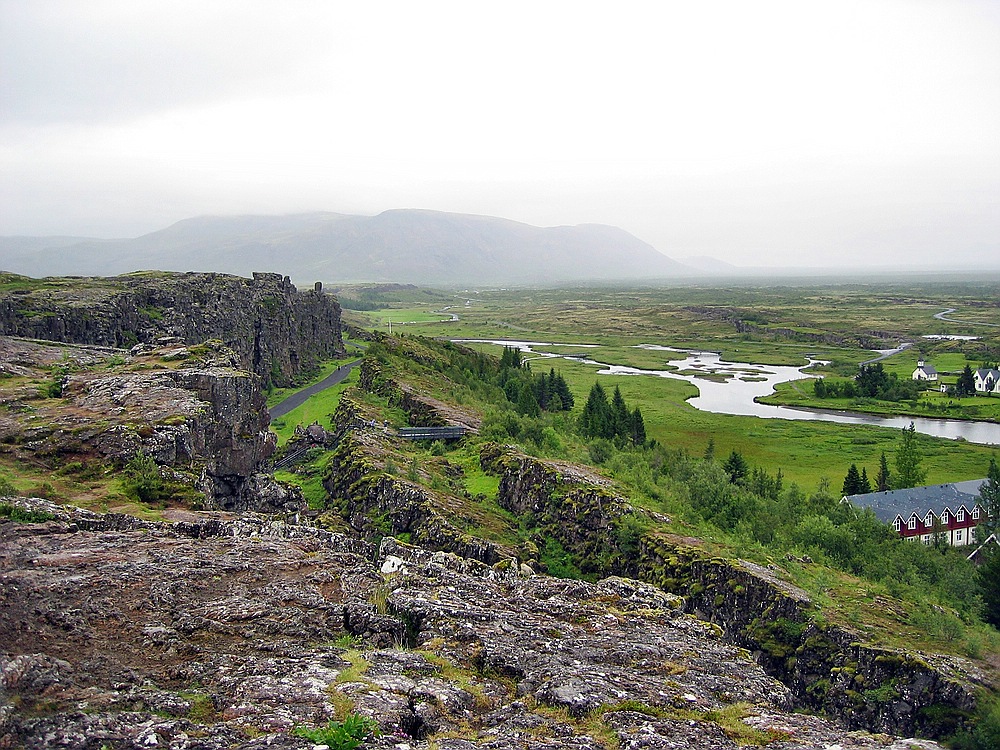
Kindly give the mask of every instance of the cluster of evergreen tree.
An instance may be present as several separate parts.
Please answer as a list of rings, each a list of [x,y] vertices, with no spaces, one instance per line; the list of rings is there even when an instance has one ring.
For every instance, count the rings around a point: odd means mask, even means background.
[[[843,496],[848,496],[872,493],[872,487],[865,468],[859,472],[856,464],[852,463],[845,477],[842,490]]]
[[[912,421],[909,426],[901,430],[901,436],[894,455],[895,475],[890,470],[885,452],[881,453],[879,469],[873,486],[868,477],[866,469],[862,468],[860,473],[855,463],[851,464],[845,477],[842,492],[846,496],[921,486],[926,481],[926,471],[921,467],[922,457],[917,442],[915,427]]]
[[[959,397],[974,396],[976,392],[975,385],[975,377],[970,365],[967,363],[957,381],[955,388],[955,395]]]
[[[821,377],[813,382],[814,395],[818,398],[872,398],[889,401],[915,400],[923,387],[920,382],[907,379],[900,379],[896,373],[886,373],[881,362],[862,366],[853,380],[829,380]]]
[[[756,495],[765,498],[776,499],[782,490],[784,481],[782,471],[778,469],[776,475],[772,477],[766,470],[760,467],[753,467],[749,464],[741,453],[733,449],[728,458],[721,464],[723,469],[729,477],[731,483],[747,488]],[[709,445],[704,456],[704,460],[714,460],[714,439]]]
[[[640,446],[646,444],[646,432],[643,418],[639,406],[630,411],[617,385],[610,402],[603,388],[598,381],[594,383],[580,417],[580,431],[587,439],[600,438]]]
[[[858,373],[855,377],[855,383],[859,396],[890,401],[906,400],[916,398],[922,387],[921,382],[910,379],[900,379],[896,373],[886,373],[881,362],[868,365],[862,365]]]
[[[563,376],[551,368],[548,374],[533,375],[529,363],[523,361],[520,350],[515,347],[505,347],[500,360],[497,380],[510,402],[514,403],[520,413],[527,416],[536,416],[542,411],[570,411],[576,402]]]
[[[859,394],[853,380],[830,380],[826,378],[817,378],[813,383],[814,395],[818,398],[856,398]]]

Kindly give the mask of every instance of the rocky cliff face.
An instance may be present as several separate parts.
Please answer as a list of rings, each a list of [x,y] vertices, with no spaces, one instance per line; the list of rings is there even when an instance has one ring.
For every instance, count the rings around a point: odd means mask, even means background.
[[[496,544],[461,531],[454,523],[462,514],[456,503],[418,484],[385,472],[388,462],[392,460],[394,437],[389,430],[374,420],[366,418],[361,405],[343,397],[334,416],[338,428],[335,448],[323,483],[330,499],[357,532],[371,538],[408,534],[413,542],[435,550],[445,550],[489,564],[513,557],[513,553]]]
[[[385,540],[378,553],[357,539],[255,517],[169,524],[67,510],[36,500],[18,500],[18,508],[50,518],[41,523],[0,523],[0,748],[54,748],[309,749],[315,743],[291,735],[294,725],[315,726],[351,711],[376,719],[382,734],[364,744],[372,750],[611,750],[732,750],[751,743],[781,750],[850,746],[856,750],[940,750],[935,743],[847,731],[824,719],[792,712],[789,690],[766,674],[747,652],[725,641],[717,627],[684,614],[678,598],[648,584],[617,577],[591,583],[521,575],[515,565],[482,563]]]
[[[201,493],[204,507],[231,510],[285,510],[287,505],[298,506],[302,501],[258,471],[275,449],[275,435],[268,430],[269,419],[257,376],[236,368],[236,355],[221,345],[181,348],[170,346],[127,357],[120,352],[86,347],[47,345],[0,336],[0,357],[17,376],[0,381],[0,402],[6,407],[0,415],[0,447],[15,460],[48,467],[53,473],[74,462],[94,477],[111,468],[119,469],[140,453],[152,457],[180,493]]]
[[[34,281],[0,295],[0,333],[15,336],[129,349],[137,343],[151,343],[166,335],[194,345],[216,338],[237,353],[240,366],[277,385],[286,385],[320,361],[343,351],[340,327],[340,306],[333,297],[314,290],[299,293],[286,277],[275,274],[254,273],[252,279],[213,273],[141,273],[101,279],[52,279]]]

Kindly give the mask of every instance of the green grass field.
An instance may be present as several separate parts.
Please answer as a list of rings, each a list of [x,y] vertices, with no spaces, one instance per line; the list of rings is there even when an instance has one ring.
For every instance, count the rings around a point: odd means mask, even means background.
[[[953,382],[962,366],[1000,355],[1000,329],[935,320],[932,315],[953,306],[958,319],[1000,323],[1000,308],[990,301],[999,298],[997,284],[926,283],[906,285],[836,285],[809,287],[722,287],[526,289],[469,293],[470,304],[455,307],[459,322],[408,324],[401,332],[439,337],[499,339],[598,344],[601,348],[541,347],[537,350],[645,369],[669,369],[682,354],[636,348],[641,343],[720,352],[724,360],[780,365],[804,365],[810,358],[832,362],[820,374],[854,375],[860,362],[873,357],[876,332],[886,348],[901,340],[913,341],[913,347],[884,361],[886,370],[908,380],[920,356],[942,372],[944,383]],[[567,378],[580,406],[597,377],[609,391],[619,384],[629,403],[641,407],[649,436],[668,447],[700,455],[711,439],[720,457],[738,449],[753,464],[773,472],[780,468],[785,477],[811,492],[825,477],[837,491],[851,462],[867,468],[873,477],[882,451],[891,459],[900,431],[886,428],[711,414],[694,409],[685,401],[696,394],[695,387],[682,381],[642,376],[597,376],[595,367],[560,358],[531,360],[536,372],[555,368]],[[982,477],[994,448],[920,436],[929,483]],[[915,409],[908,403],[874,410],[923,416],[992,419],[1000,418],[1000,399],[951,399],[940,393],[925,393]],[[780,385],[774,403],[844,409],[850,405],[814,399],[809,387]],[[417,319],[412,292],[407,305],[377,315],[392,315],[395,320]],[[979,341],[923,340],[925,334],[980,335]],[[352,312],[384,331],[383,317]],[[472,345],[499,356],[500,346]],[[430,304],[423,312],[434,318]]]

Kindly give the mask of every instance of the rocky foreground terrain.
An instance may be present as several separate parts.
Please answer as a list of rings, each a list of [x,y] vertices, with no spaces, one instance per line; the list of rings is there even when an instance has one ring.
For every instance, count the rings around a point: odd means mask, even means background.
[[[295,726],[314,726],[351,712],[375,718],[382,733],[365,747],[452,750],[535,748],[731,748],[760,743],[772,748],[937,748],[934,742],[850,732],[823,718],[793,712],[788,689],[764,673],[749,653],[723,641],[719,628],[682,613],[678,598],[646,583],[614,577],[593,584],[538,576],[505,562],[490,566],[442,552],[431,553],[387,538],[378,551],[357,539],[248,514],[232,520],[197,516],[170,524],[62,508],[40,500],[5,500],[44,522],[0,521],[0,748],[312,748],[313,742],[289,734]]]

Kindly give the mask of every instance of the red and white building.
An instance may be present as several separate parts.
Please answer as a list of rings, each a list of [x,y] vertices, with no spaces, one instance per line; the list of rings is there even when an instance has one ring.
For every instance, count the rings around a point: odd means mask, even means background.
[[[929,544],[933,543],[936,536],[952,546],[963,546],[977,542],[975,527],[987,517],[986,509],[980,505],[979,487],[988,480],[981,479],[961,482],[847,496],[842,499],[860,508],[870,508],[880,520],[890,525],[904,538]]]

